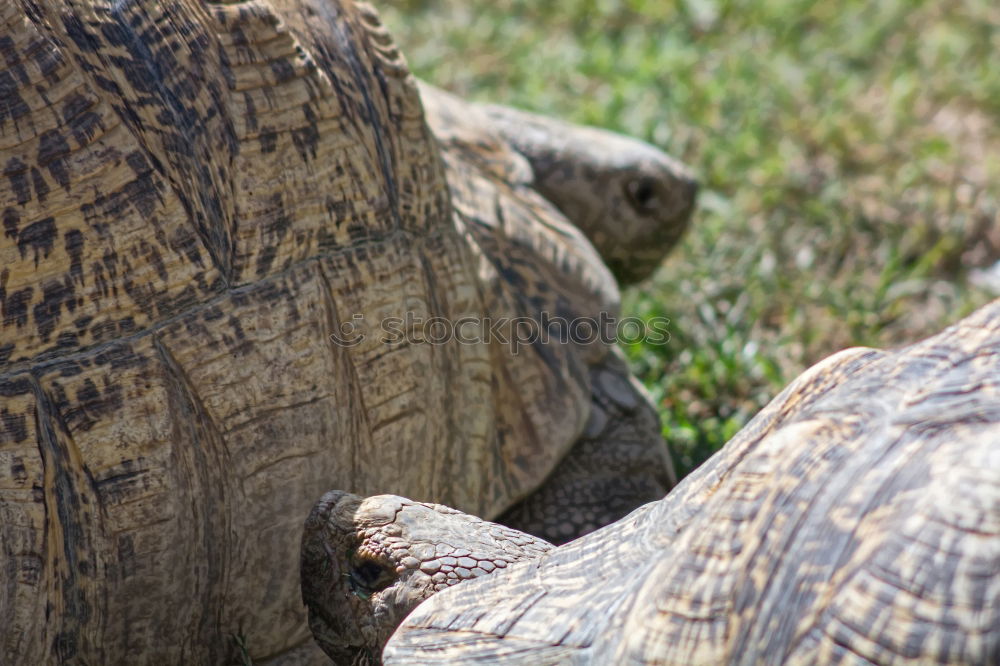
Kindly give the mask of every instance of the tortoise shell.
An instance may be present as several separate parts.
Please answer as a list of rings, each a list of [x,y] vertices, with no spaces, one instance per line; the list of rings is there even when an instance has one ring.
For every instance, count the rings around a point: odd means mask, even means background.
[[[277,654],[307,638],[295,567],[301,523],[314,498],[333,485],[368,495],[389,490],[493,517],[537,486],[584,429],[590,404],[588,363],[607,352],[607,345],[429,344],[421,321],[531,316],[545,310],[570,317],[617,311],[618,288],[590,245],[544,199],[446,164],[426,124],[415,82],[373,9],[349,0],[281,0],[232,3],[15,0],[0,7],[0,205],[4,233],[0,240],[0,534],[5,572],[0,592],[4,662],[219,662],[229,653],[229,634],[245,635],[255,658]],[[388,320],[403,322],[403,338],[389,344],[380,333]]]

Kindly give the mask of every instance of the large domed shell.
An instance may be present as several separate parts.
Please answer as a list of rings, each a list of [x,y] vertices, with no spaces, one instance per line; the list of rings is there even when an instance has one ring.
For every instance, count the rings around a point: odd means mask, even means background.
[[[367,494],[392,491],[493,516],[537,485],[584,425],[589,397],[583,356],[568,347],[520,357],[497,376],[498,350],[483,344],[383,344],[378,321],[483,316],[484,299],[522,313],[541,303],[511,296],[520,287],[501,272],[483,282],[485,260],[454,220],[439,152],[424,123],[417,91],[404,62],[371,9],[349,1],[283,0],[221,4],[174,0],[157,3],[18,1],[0,7],[0,219],[0,534],[5,572],[0,590],[4,661],[40,664],[55,661],[217,663],[226,657],[228,633],[246,635],[253,656],[273,655],[307,638],[295,567],[301,522],[315,498],[332,486]],[[615,302],[618,294],[601,270],[576,300],[582,308]],[[600,264],[586,246],[582,264],[550,246],[552,261],[579,266]],[[517,261],[533,264],[531,241],[523,241]],[[360,332],[367,336],[345,345],[331,339]],[[572,287],[560,287],[551,296],[565,304]]]
[[[899,350],[845,349],[800,375],[723,448],[661,500],[644,505],[617,522],[553,550],[434,594],[408,615],[381,654],[386,664],[857,664],[996,664],[1000,649],[1000,299],[932,337]],[[425,525],[422,540],[434,546],[433,530]]]

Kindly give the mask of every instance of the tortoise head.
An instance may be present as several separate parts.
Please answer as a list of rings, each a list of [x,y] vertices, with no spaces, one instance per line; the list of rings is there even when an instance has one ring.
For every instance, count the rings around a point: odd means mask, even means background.
[[[695,207],[698,183],[689,167],[650,144],[603,129],[576,125],[506,107],[490,105],[486,111],[500,133],[531,164],[536,189],[584,233],[621,283],[631,284],[648,276],[676,244],[688,226]]]
[[[536,558],[552,546],[546,542],[517,531],[479,519],[441,505],[420,503],[389,494],[363,498],[336,489],[325,494],[312,510],[304,528],[301,556],[301,581],[304,604],[308,607],[310,628],[321,648],[338,663],[351,663],[366,656],[375,664],[388,638],[408,613],[431,594],[467,579],[485,575],[519,560]]]

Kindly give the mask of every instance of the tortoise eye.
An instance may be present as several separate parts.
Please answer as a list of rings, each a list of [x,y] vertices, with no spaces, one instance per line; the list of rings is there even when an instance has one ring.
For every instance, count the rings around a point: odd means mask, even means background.
[[[641,213],[649,213],[654,212],[658,204],[658,200],[655,183],[651,179],[645,178],[635,178],[626,182],[625,187],[625,193],[628,200],[635,210]]]
[[[350,572],[346,574],[351,591],[361,599],[368,599],[373,593],[383,590],[393,583],[394,577],[394,571],[389,567],[371,559],[359,557],[355,554],[352,558],[352,566]]]

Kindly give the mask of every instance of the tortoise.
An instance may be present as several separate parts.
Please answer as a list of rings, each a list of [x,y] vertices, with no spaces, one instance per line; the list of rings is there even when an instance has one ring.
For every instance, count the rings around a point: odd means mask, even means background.
[[[837,353],[798,377],[711,459],[660,500],[645,505],[614,524],[559,547],[438,505],[391,496],[359,497],[336,490],[323,497],[306,522],[302,547],[302,586],[316,640],[335,660],[380,655],[387,664],[720,663],[856,664],[861,663],[1000,664],[1000,303],[999,299],[934,337],[894,352],[857,348]]]
[[[231,634],[244,637],[250,657],[262,663],[310,642],[296,571],[302,515],[331,483],[364,494],[392,491],[457,507],[562,540],[605,523],[667,490],[673,474],[652,408],[608,341],[509,345],[482,339],[437,341],[426,322],[538,320],[542,313],[568,318],[618,314],[616,281],[581,232],[530,183],[511,182],[455,153],[427,127],[416,82],[372,7],[349,0],[254,0],[243,2],[76,0],[17,0],[0,5],[0,219],[0,566],[0,663],[219,663],[232,655]],[[595,504],[572,521],[552,514],[558,503]],[[608,487],[618,493],[615,504],[596,501]]]

